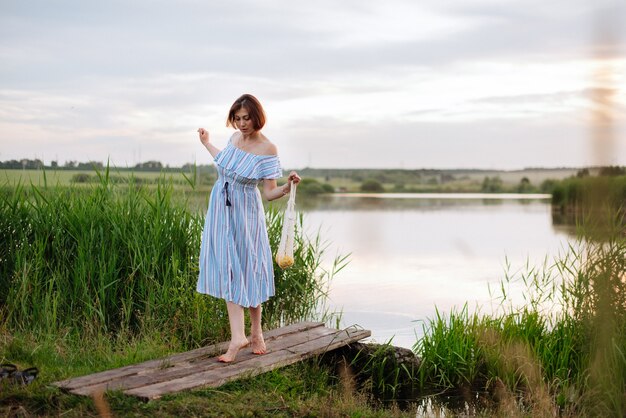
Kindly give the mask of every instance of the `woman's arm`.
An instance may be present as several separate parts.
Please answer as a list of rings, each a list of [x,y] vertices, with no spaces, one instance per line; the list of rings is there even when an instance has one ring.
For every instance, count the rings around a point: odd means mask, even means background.
[[[201,142],[214,158],[218,155],[221,150],[216,147],[212,144],[210,143],[209,139],[209,135],[208,131],[203,128],[199,128],[198,130],[199,136]]]
[[[299,183],[301,179],[298,174],[293,170],[288,177],[288,182],[281,186],[277,186],[277,183],[275,179],[263,179],[263,185],[264,197],[269,201],[275,200],[284,196],[290,192],[291,188],[291,180],[295,184]]]

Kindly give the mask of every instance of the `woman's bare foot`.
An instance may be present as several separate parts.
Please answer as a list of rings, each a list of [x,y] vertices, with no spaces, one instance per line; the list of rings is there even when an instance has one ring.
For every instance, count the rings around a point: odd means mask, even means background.
[[[251,346],[253,354],[262,355],[260,354],[265,354],[267,351],[263,336],[261,335],[259,336],[252,336],[251,339]]]
[[[239,341],[231,341],[227,350],[226,353],[218,357],[218,361],[226,363],[233,362],[238,354],[239,350],[249,345],[248,339],[246,339]]]

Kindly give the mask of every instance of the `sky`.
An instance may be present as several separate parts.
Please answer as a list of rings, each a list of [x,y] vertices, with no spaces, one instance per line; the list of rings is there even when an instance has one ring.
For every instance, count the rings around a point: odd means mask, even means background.
[[[224,125],[232,102],[243,93],[254,94],[264,106],[268,121],[262,132],[277,145],[283,168],[473,168],[514,170],[529,167],[577,167],[593,165],[626,165],[626,25],[626,2],[614,0],[391,0],[242,1],[186,0],[111,0],[100,2],[80,0],[0,0],[0,161],[25,158],[53,161],[107,161],[121,168],[153,159],[174,167],[191,162],[210,165],[212,158],[199,142],[196,131],[200,126],[209,130],[212,141],[221,149],[233,132]]]

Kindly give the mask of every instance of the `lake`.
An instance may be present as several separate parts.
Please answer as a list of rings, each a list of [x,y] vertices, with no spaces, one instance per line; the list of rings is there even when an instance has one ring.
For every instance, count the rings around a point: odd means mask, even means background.
[[[329,264],[334,255],[351,253],[350,262],[331,282],[328,309],[342,312],[341,327],[356,325],[372,331],[372,340],[378,342],[392,341],[394,345],[411,348],[421,334],[423,321],[436,315],[436,308],[443,314],[467,304],[469,309],[489,312],[498,302],[500,284],[507,270],[511,276],[527,270],[528,266],[541,266],[547,259],[548,265],[574,238],[569,228],[552,225],[550,195],[437,194],[337,194],[297,200],[297,209],[304,213],[304,225],[309,236],[319,229],[322,238],[329,241],[325,266]],[[513,286],[510,290],[513,300],[522,303],[521,287]]]

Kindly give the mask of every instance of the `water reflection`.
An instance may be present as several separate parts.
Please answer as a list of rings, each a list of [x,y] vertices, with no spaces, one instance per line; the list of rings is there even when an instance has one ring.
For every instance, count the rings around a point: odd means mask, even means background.
[[[488,288],[497,289],[509,263],[511,275],[527,266],[542,265],[547,257],[557,255],[560,249],[566,247],[568,233],[553,226],[549,200],[544,197],[497,199],[480,196],[455,198],[449,196],[417,197],[338,196],[322,196],[311,202],[300,198],[297,209],[305,211],[305,225],[310,234],[320,229],[322,236],[330,241],[329,262],[336,252],[342,254],[352,253],[350,264],[340,273],[332,284],[329,299],[329,307],[342,312],[342,326],[356,324],[373,331],[373,339],[378,342],[392,341],[396,345],[410,348],[421,334],[423,321],[435,315],[435,304],[443,313],[468,303],[470,309],[489,311],[497,306]],[[522,304],[521,289],[513,285],[509,290],[513,298]]]
[[[415,210],[419,208],[438,210],[443,208],[466,207],[492,205],[497,206],[513,201],[520,205],[549,201],[550,196],[541,194],[423,194],[389,194],[341,194],[314,196],[298,196],[298,206],[301,210],[308,211],[324,210],[328,211],[347,210],[353,211],[384,210]]]

